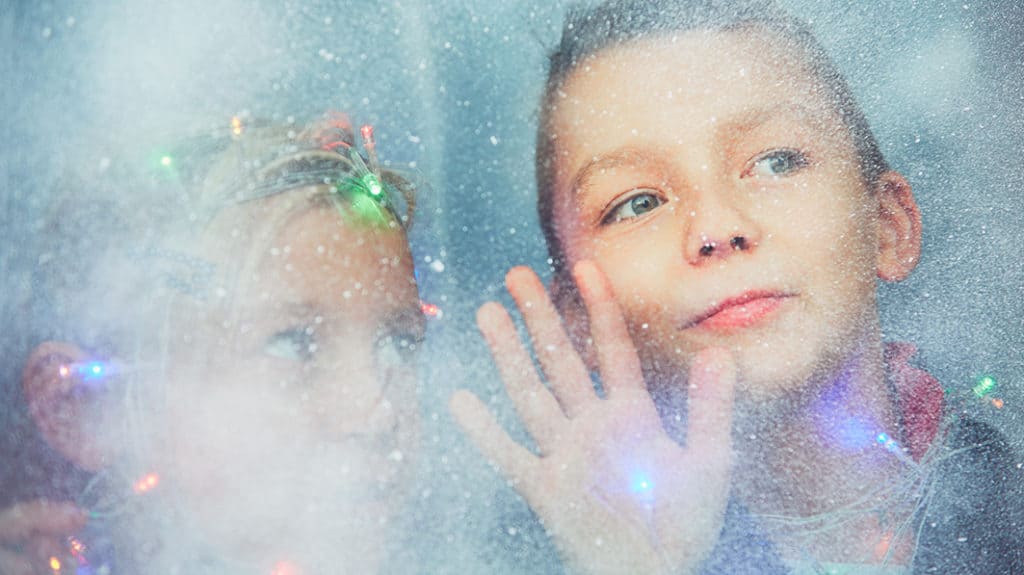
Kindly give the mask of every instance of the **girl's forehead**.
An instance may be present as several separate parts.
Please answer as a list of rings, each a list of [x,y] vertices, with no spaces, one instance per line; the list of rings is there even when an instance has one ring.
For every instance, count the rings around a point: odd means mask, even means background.
[[[327,186],[311,186],[285,191],[263,199],[229,205],[220,209],[199,234],[196,249],[204,257],[216,263],[219,269],[227,275],[258,266],[267,255],[290,244],[294,238],[309,237],[315,235],[327,242],[346,233],[338,217],[334,218],[333,226],[318,221],[320,212],[331,214],[331,205],[327,197]],[[311,227],[306,224],[311,222],[317,224]]]
[[[265,242],[252,248],[250,274],[245,271],[238,293],[263,296],[268,293],[270,298],[307,306],[328,309],[344,309],[355,299],[369,290],[379,295],[379,301],[375,305],[387,306],[400,301],[417,300],[412,258],[404,233],[398,229],[382,229],[372,226],[362,226],[344,222],[336,210],[326,206],[316,207],[300,212],[269,234]]]
[[[265,305],[268,297],[299,299],[328,298],[331,290],[341,282],[368,284],[388,284],[390,292],[415,291],[412,258],[406,237],[400,226],[388,227],[345,220],[318,186],[289,191],[263,200],[234,205],[221,211],[203,231],[193,252],[199,254],[215,271],[213,291],[222,294],[213,301],[228,297],[228,308],[254,297],[260,297]]]

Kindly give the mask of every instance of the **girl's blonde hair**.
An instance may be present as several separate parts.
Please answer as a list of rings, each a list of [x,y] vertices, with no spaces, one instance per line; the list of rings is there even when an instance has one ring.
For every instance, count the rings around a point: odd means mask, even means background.
[[[367,159],[357,155],[351,130],[337,122],[317,121],[307,127],[251,121],[176,140],[170,145],[144,146],[101,161],[98,168],[79,170],[63,177],[35,239],[36,266],[32,278],[34,331],[38,340],[52,339],[77,342],[99,355],[123,355],[124,349],[115,343],[134,331],[138,319],[124,312],[124,303],[159,306],[160,294],[182,293],[205,298],[214,269],[196,249],[196,242],[226,208],[253,203],[300,188],[319,187],[317,194],[298,208],[327,200],[341,209],[354,198],[338,191]],[[410,179],[387,169],[376,171],[388,197],[376,202],[384,216],[382,223],[403,234],[411,226],[416,190]]]

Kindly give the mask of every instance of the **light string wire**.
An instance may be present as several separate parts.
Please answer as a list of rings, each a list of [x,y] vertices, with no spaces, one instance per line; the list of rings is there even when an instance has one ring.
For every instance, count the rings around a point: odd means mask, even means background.
[[[882,561],[883,566],[889,564],[895,547],[894,543],[912,527],[916,527],[914,550],[910,559],[911,566],[917,552],[928,507],[934,496],[934,471],[941,464],[974,449],[982,449],[986,444],[968,446],[947,451],[940,440],[930,446],[919,463],[906,466],[898,481],[877,487],[851,502],[832,510],[808,516],[796,516],[761,514],[754,515],[775,532],[788,531],[799,540],[809,540],[814,537],[834,531],[854,521],[873,514],[883,518],[887,516],[901,516],[905,518],[895,524],[890,542]],[[809,554],[806,542],[801,545],[801,553],[817,572],[824,574],[830,573],[821,563]],[[957,419],[951,415],[944,422],[937,434],[937,438],[945,437]]]

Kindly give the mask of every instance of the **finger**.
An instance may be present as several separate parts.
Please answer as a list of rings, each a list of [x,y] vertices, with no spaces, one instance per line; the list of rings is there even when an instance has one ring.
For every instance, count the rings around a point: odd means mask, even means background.
[[[570,417],[576,414],[586,402],[597,398],[587,369],[567,334],[558,312],[537,275],[528,267],[516,267],[506,275],[506,284],[525,320],[539,360],[557,399]]]
[[[731,465],[732,449],[731,434],[736,373],[733,358],[728,351],[718,348],[709,348],[698,353],[691,366],[689,376],[687,447],[692,456],[700,459],[703,468],[717,475],[716,479],[720,479],[729,472]]]
[[[606,393],[609,397],[613,396],[616,390],[633,389],[646,390],[642,375],[639,358],[620,309],[606,277],[593,262],[583,261],[574,266],[573,274],[585,302],[590,320],[591,333],[596,346],[602,381]]]
[[[20,554],[10,550],[0,548],[0,573],[14,575],[34,575],[35,572],[31,561],[26,557]]]
[[[565,416],[553,395],[542,383],[531,359],[519,338],[511,318],[500,304],[490,302],[480,307],[477,316],[478,327],[486,340],[510,398],[526,428],[543,452],[547,452],[555,442],[563,427]]]
[[[16,504],[0,513],[0,541],[26,541],[33,533],[39,533],[55,535],[66,535],[76,532],[84,526],[87,518],[85,512],[73,504],[51,502],[44,500],[33,501]]]
[[[484,456],[496,464],[506,478],[515,484],[524,486],[531,485],[538,458],[528,450],[511,438],[481,401],[473,394],[464,390],[458,390],[449,401],[449,408],[456,421]]]

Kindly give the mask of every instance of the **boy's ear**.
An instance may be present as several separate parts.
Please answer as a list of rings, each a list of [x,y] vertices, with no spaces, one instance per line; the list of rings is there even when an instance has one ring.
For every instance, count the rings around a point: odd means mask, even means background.
[[[90,356],[77,346],[66,342],[47,341],[36,347],[28,357],[22,375],[22,388],[29,412],[36,426],[49,445],[78,467],[90,471],[97,471],[108,464],[108,454],[100,439],[96,412],[102,391],[86,384],[83,375],[74,367],[89,361]]]
[[[888,171],[879,176],[875,191],[879,203],[878,207],[879,211],[877,274],[880,279],[887,281],[899,281],[905,279],[916,266],[920,256],[921,240],[921,216],[909,184],[903,176],[893,171]]]
[[[575,283],[567,273],[556,273],[551,281],[549,288],[553,302],[561,315],[571,340],[586,366],[592,372],[596,372],[599,366],[596,352],[590,332],[588,314]]]

